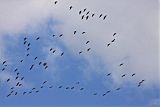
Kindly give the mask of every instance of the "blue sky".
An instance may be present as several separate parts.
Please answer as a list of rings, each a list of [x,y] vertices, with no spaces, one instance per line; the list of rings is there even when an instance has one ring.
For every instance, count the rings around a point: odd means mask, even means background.
[[[39,14],[35,14],[34,11],[38,12],[34,2],[31,6],[26,5],[26,8],[31,7],[33,10],[33,15],[30,9],[26,12],[31,12],[27,19],[19,18],[23,24],[15,24],[15,28],[12,30],[3,26],[2,27],[0,39],[0,51],[1,63],[6,59],[8,65],[5,71],[1,71],[0,75],[0,107],[15,107],[19,106],[30,107],[40,106],[44,107],[48,106],[77,107],[102,107],[111,106],[122,107],[156,107],[160,106],[159,89],[159,72],[157,66],[150,66],[150,62],[156,65],[157,60],[149,60],[158,58],[156,51],[157,43],[154,41],[157,37],[150,41],[154,30],[147,31],[147,27],[144,25],[155,24],[151,20],[148,24],[145,20],[141,26],[144,27],[143,31],[136,29],[131,29],[139,25],[138,21],[142,19],[141,15],[137,16],[137,22],[128,23],[128,27],[115,27],[116,31],[119,31],[122,35],[116,38],[117,42],[109,49],[105,49],[104,43],[112,39],[112,37],[100,36],[95,34],[100,33],[102,35],[109,34],[115,30],[110,26],[114,26],[115,26],[115,22],[113,25],[110,23],[105,27],[109,27],[107,32],[103,27],[107,24],[99,21],[97,25],[97,21],[83,23],[71,19],[73,15],[64,15],[64,11],[68,12],[65,6],[63,8],[59,5],[59,13],[54,12],[50,16],[45,14],[51,14],[50,9],[43,8],[47,5],[39,5],[38,10],[39,9],[45,10],[41,13],[47,17],[41,18]],[[19,68],[20,76],[24,76],[24,87],[16,89],[19,95],[6,98],[6,96],[10,91],[10,89],[15,83],[14,79],[17,75],[12,71],[16,68]],[[33,93],[29,95],[21,95],[25,91],[29,92],[33,87],[40,88],[45,80],[48,81],[40,91],[39,93]],[[25,56],[27,53],[23,44],[25,36],[31,44],[30,57]],[[140,42],[140,39],[133,35],[136,34],[146,34],[146,32],[150,33],[151,35],[142,36],[142,38],[146,37],[146,41]],[[39,61],[47,62],[49,67],[45,71],[43,67],[38,65]],[[127,3],[123,0],[122,3],[117,3],[119,7],[124,7],[128,7],[133,1]],[[148,43],[156,47],[146,50],[145,43]],[[146,80],[141,87],[137,87],[138,82],[143,79]],[[123,35],[129,35],[128,31],[121,30],[123,29],[127,29],[134,33],[134,34],[128,37]],[[129,17],[131,17],[129,12],[125,22],[134,21]],[[13,78],[13,81],[9,85],[6,81],[8,77]],[[95,8],[97,0],[94,0],[93,7],[89,3],[90,8]],[[50,47],[57,50],[54,54],[49,51]],[[32,64],[36,64],[32,71],[28,71]],[[66,87],[71,87],[74,86],[75,90],[66,90]],[[149,10],[153,10],[149,7],[150,3],[148,0],[146,8]],[[119,11],[113,10],[113,15],[110,17],[114,17]],[[59,35],[63,33],[63,36],[60,38],[57,36],[53,38],[53,34]],[[102,95],[108,90],[112,91],[104,97]],[[78,34],[74,38],[73,33],[76,28]],[[79,34],[84,31],[88,32],[84,36]],[[88,40],[92,42],[88,45],[83,45]],[[92,48],[90,52],[86,52],[84,51],[90,47]],[[119,68],[119,63],[123,63],[126,65]],[[82,49],[84,53],[81,55],[77,54]],[[103,2],[109,4],[113,2],[101,0]],[[78,7],[81,7],[81,1],[78,0]],[[132,73],[136,73],[135,77],[131,77]],[[124,74],[128,75],[124,78],[120,78]],[[36,40],[37,36],[41,38],[37,42]],[[112,75],[107,77],[107,73],[112,73]],[[42,0],[39,4],[47,3]],[[38,58],[35,62],[33,59],[37,56]],[[142,46],[133,46],[136,43]],[[130,50],[131,45],[134,49],[134,51]],[[153,76],[151,70],[155,70]],[[75,5],[77,5],[74,1],[70,0]],[[2,18],[0,22],[1,24],[4,19]],[[94,23],[95,22],[97,26],[92,26]],[[47,88],[53,85],[52,89]],[[5,1],[3,5],[5,11]],[[22,7],[17,5],[17,9]],[[144,60],[148,58],[148,63]],[[2,69],[3,65],[0,65],[0,69]],[[62,85],[62,89],[57,88]],[[135,3],[139,8],[138,2]],[[124,44],[123,41],[129,41]],[[143,53],[148,52],[146,56]],[[63,56],[59,55],[64,52]],[[119,91],[115,90],[120,87]],[[92,95],[97,92],[96,96]],[[154,1],[152,5],[156,5]],[[45,13],[48,9],[49,13]],[[73,10],[73,14],[77,10]],[[23,59],[23,63],[19,62]],[[80,84],[76,84],[76,82],[80,82]],[[84,90],[80,90],[80,88],[84,88]],[[143,0],[139,3],[144,3]],[[28,3],[32,3],[30,0]],[[98,7],[101,4],[97,4]],[[120,11],[124,11],[123,8]],[[77,16],[73,17],[77,19]],[[140,61],[139,58],[143,58]],[[110,14],[111,10],[108,11]],[[82,0],[82,5],[84,1]],[[91,0],[85,2],[87,3]],[[17,18],[17,23],[19,23]],[[147,20],[149,19],[143,18]],[[110,19],[114,21],[116,20]],[[123,23],[117,22],[121,24]]]

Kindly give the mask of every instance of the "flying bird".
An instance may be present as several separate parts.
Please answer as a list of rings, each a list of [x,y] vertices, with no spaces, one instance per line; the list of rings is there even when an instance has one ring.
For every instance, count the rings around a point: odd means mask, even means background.
[[[132,77],[136,75],[134,74],[136,73],[132,74]]]
[[[116,89],[117,91],[121,89],[119,88]]]
[[[87,21],[89,18],[89,16],[87,16],[86,19]]]
[[[48,63],[43,63],[43,66],[46,66],[47,64]]]
[[[70,87],[66,87],[67,91],[69,88]]]
[[[1,64],[3,65],[8,61],[5,61]]]
[[[70,6],[70,10],[74,7]]]
[[[28,41],[24,41],[24,46],[27,42]]]
[[[108,47],[112,44],[108,43],[107,46]]]
[[[81,20],[84,19],[84,14],[81,18]]]
[[[82,11],[84,12],[88,9],[86,8]]]
[[[44,81],[43,84],[47,83],[47,81]]]
[[[43,64],[41,63],[43,62],[39,62],[39,65]]]
[[[123,66],[125,64],[122,63],[118,66]]]
[[[114,39],[110,42],[114,42],[116,40]]]
[[[92,14],[92,17],[96,16],[94,15],[96,14]]]
[[[52,49],[54,48],[50,48],[50,51],[54,50]]]
[[[92,95],[97,95],[99,93],[95,93]]]
[[[62,57],[64,54],[64,52],[62,52],[61,55]]]
[[[57,51],[55,50],[54,49],[52,53],[55,53]]]
[[[15,80],[16,80],[20,77],[16,76]]]
[[[27,39],[27,37],[25,37],[24,40],[25,42]]]
[[[34,60],[35,60],[39,57],[35,57]]]
[[[112,74],[110,73],[108,74],[106,75],[109,76]]]
[[[62,88],[62,86],[57,87],[60,88]]]
[[[35,64],[31,65],[30,70],[32,70],[34,66],[34,65]]]
[[[102,13],[99,17],[100,19],[102,17]]]
[[[92,48],[88,48],[87,51],[90,51],[91,49]]]
[[[75,35],[77,31],[74,31],[74,35]]]
[[[83,11],[79,11],[79,16],[82,12]]]
[[[59,1],[55,1],[54,4],[57,4],[58,2]]]
[[[91,12],[89,11],[85,14],[87,15]]]
[[[87,41],[86,44],[87,44],[91,41]]]
[[[28,43],[28,47],[32,44]]]
[[[75,89],[73,88],[75,87],[71,87],[71,90]]]
[[[25,78],[23,77],[20,79],[23,80]]]
[[[117,34],[115,33],[112,35],[115,36]]]
[[[10,78],[6,80],[8,81],[7,82],[11,81],[10,80]]]
[[[40,38],[41,37],[37,37],[36,40],[39,40]]]
[[[64,34],[60,34],[59,37],[62,37],[63,35]]]
[[[87,32],[82,32],[82,34],[85,34]]]
[[[78,53],[81,54],[83,52],[81,51]]]
[[[45,66],[45,69],[49,68],[47,67],[49,66]]]
[[[106,19],[107,15],[105,15],[103,19],[104,21]]]
[[[125,77],[127,75],[125,74],[120,77]]]
[[[23,92],[23,96],[24,95],[28,92]]]
[[[84,88],[80,88],[80,90],[84,90]]]

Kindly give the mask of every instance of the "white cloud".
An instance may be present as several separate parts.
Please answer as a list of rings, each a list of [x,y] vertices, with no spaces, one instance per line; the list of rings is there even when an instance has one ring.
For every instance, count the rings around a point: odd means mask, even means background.
[[[157,84],[160,76],[159,72],[158,57],[158,51],[159,47],[158,42],[158,5],[157,0],[128,0],[111,0],[113,1],[105,0],[81,0],[77,1],[73,0],[60,0],[56,6],[54,5],[52,0],[37,0],[19,1],[15,0],[9,2],[5,1],[1,1],[0,6],[0,34],[23,32],[26,28],[31,27],[37,27],[40,23],[44,23],[46,19],[52,16],[54,21],[56,20],[62,23],[55,26],[53,26],[53,30],[57,30],[65,34],[63,42],[74,52],[78,51],[79,49],[86,48],[83,44],[86,40],[90,40],[92,49],[95,55],[101,57],[106,65],[108,70],[114,73],[113,79],[117,82],[121,81],[117,77],[124,72],[127,73],[136,73],[136,80],[139,81],[144,78],[148,84]],[[107,20],[103,21],[96,18],[92,20],[86,21],[81,21],[78,14],[79,10],[86,8],[94,12],[98,15],[102,13],[107,14]],[[112,34],[117,31],[116,42],[109,48],[106,47],[107,43],[113,39]],[[72,38],[74,37],[72,35],[74,30],[81,32],[85,31],[88,33],[84,36],[78,35],[79,37]],[[120,70],[118,66],[120,62],[125,62],[125,67]],[[90,61],[94,61],[88,55],[84,56]],[[73,4],[73,9],[69,12],[69,6]]]

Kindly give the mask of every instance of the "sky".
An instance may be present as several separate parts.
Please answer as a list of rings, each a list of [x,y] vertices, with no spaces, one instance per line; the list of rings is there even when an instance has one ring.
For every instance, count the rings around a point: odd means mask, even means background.
[[[159,29],[158,25],[159,13],[159,0],[86,0],[56,0],[58,1],[56,5],[54,4],[55,0],[4,0],[0,0],[0,70],[0,107],[60,107],[108,107],[160,107],[160,86],[159,57]],[[16,96],[6,97],[10,90],[10,88],[16,84],[17,80],[15,80],[16,74],[13,72],[15,68],[19,68],[20,76],[24,76],[23,87],[14,89],[19,93]],[[81,16],[77,13],[85,8],[92,14],[96,14],[93,18],[91,17],[87,20],[81,20]],[[25,95],[21,95],[24,91],[29,92],[34,86],[38,90],[45,80],[48,80],[43,89],[39,90],[41,92]],[[27,55],[26,46],[23,45],[25,36],[31,44],[30,55],[28,58]],[[47,62],[48,66],[46,70],[41,66],[38,65],[39,61]],[[4,68],[3,61],[7,61],[7,66],[5,71],[1,71]],[[99,18],[99,14],[107,15],[106,19]],[[115,42],[108,47],[106,45],[115,38]],[[140,87],[136,87],[141,80],[145,80]],[[31,72],[29,69],[32,64],[36,65]],[[112,91],[105,96],[101,96],[108,90]],[[50,48],[56,49],[55,53],[49,52]],[[67,90],[66,87],[71,87],[73,86],[76,88]],[[70,11],[69,9],[70,5],[74,7]],[[92,49],[88,53],[87,51],[88,47]],[[79,55],[79,51],[83,51],[83,53]],[[64,52],[64,56],[60,56],[62,52]],[[12,81],[7,82],[8,77]],[[122,62],[124,66],[119,66]],[[127,75],[123,78],[121,77],[125,74]],[[41,39],[36,40],[37,36]],[[34,60],[35,56],[39,59]],[[48,88],[49,86],[53,86],[53,88]],[[85,43],[90,40],[89,44]],[[62,85],[61,89],[57,88]],[[75,35],[73,31],[77,31]],[[85,35],[81,33],[85,31]],[[59,37],[62,33],[63,37]],[[23,59],[23,63],[19,62]],[[107,76],[110,72],[111,76]],[[115,90],[118,88],[122,88],[119,90]],[[135,76],[130,76],[135,73]],[[116,32],[115,36],[112,35]],[[51,35],[57,35],[54,37]],[[75,82],[81,82],[78,84]],[[79,89],[84,88],[84,90]],[[92,94],[97,93],[97,95]]]

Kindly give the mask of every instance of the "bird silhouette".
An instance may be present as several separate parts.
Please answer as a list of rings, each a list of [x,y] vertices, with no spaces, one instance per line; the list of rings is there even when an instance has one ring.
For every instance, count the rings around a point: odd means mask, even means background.
[[[52,35],[52,37],[55,37],[57,35]]]
[[[64,54],[64,52],[62,52],[61,55],[62,57]]]
[[[71,87],[71,90],[75,89],[73,88],[75,87]]]
[[[57,88],[62,88],[64,86],[60,86]]]
[[[43,84],[47,83],[47,81],[44,81]]]
[[[23,80],[25,78],[23,77],[20,79]]]
[[[91,49],[92,48],[88,48],[87,51],[89,52]]]
[[[99,93],[95,93],[92,95],[97,95]]]
[[[40,38],[41,37],[37,37],[36,40],[39,40]]]
[[[91,12],[89,11],[85,14],[87,15]]]
[[[35,64],[31,65],[30,70],[32,70],[34,66],[34,65]]]
[[[125,64],[122,63],[118,66],[123,66]]]
[[[39,57],[35,57],[34,60],[35,60]]]
[[[82,32],[82,34],[85,34],[87,32]]]
[[[115,36],[117,34],[115,33],[112,35]]]
[[[1,64],[3,65],[8,61],[5,61]]]
[[[74,31],[74,35],[75,35],[77,31]]]
[[[114,39],[110,42],[114,42],[116,40]]]
[[[39,65],[43,64],[41,63],[43,62],[39,62]]]
[[[87,21],[89,18],[89,16],[87,16],[86,19]]]
[[[104,21],[106,19],[107,15],[105,15],[103,19]]]
[[[27,56],[31,55],[29,54],[25,55]]]
[[[58,2],[59,1],[55,1],[54,4],[57,4]]]
[[[82,11],[84,12],[88,9],[86,8]]]
[[[120,77],[125,77],[127,75],[125,74],[124,74]]]
[[[99,18],[103,17],[102,16],[102,14],[100,14]]]
[[[8,81],[7,82],[11,81],[10,80],[10,78],[6,80]]]
[[[108,43],[107,46],[108,47],[112,44]]]
[[[91,41],[87,41],[86,44],[87,44]]]
[[[81,20],[84,19],[84,15],[82,15]]]
[[[49,66],[45,66],[45,69],[49,68],[47,67]]]
[[[50,51],[54,50],[52,49],[54,48],[50,48]]]
[[[62,37],[63,35],[64,34],[60,34],[59,37]]]
[[[57,51],[55,50],[54,49],[52,53],[55,53]]]
[[[70,10],[74,7],[70,6],[70,8],[69,6]]]
[[[117,91],[121,89],[119,88],[116,89]]]
[[[92,17],[96,16],[94,15],[96,14],[92,14]]]
[[[78,53],[81,54],[83,52],[81,51]]]
[[[136,75],[134,74],[136,73],[132,74],[132,77]]]
[[[83,11],[79,11],[79,16],[82,12]]]
[[[80,90],[84,90],[84,88],[80,88]]]
[[[28,92],[23,92],[23,96],[24,95]]]
[[[108,73],[107,76],[110,76],[111,74],[112,73]]]

